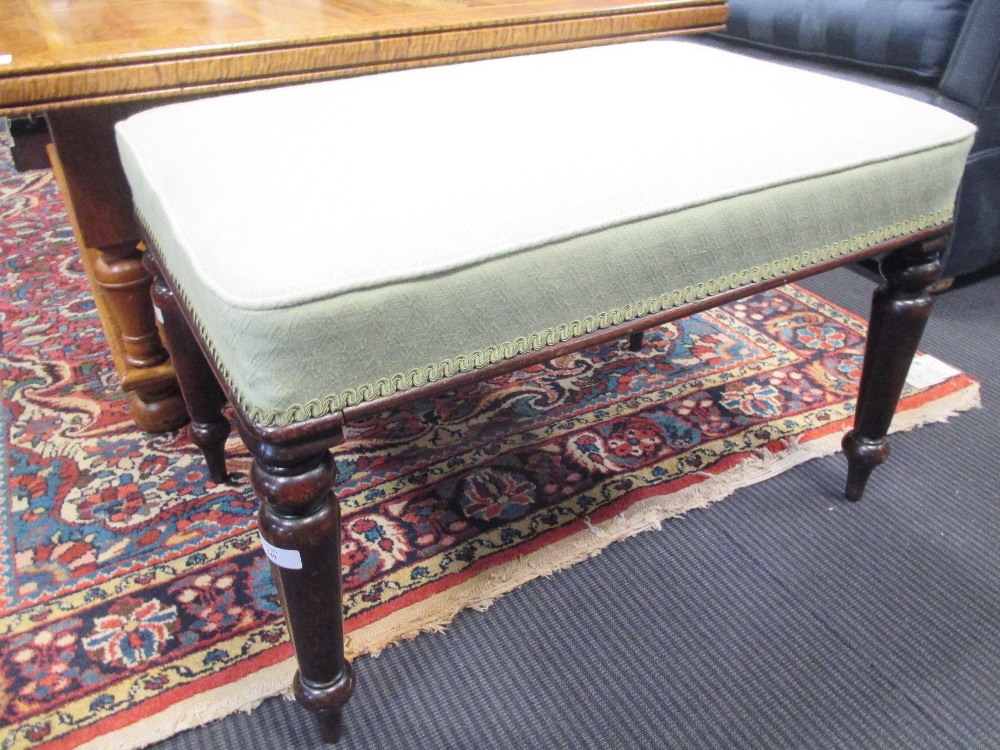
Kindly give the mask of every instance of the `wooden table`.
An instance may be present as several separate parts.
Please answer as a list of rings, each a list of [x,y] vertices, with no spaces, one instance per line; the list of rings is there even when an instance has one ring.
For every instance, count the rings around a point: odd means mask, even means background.
[[[113,133],[114,122],[157,104],[226,92],[419,66],[656,37],[676,33],[722,28],[727,15],[726,0],[505,0],[258,0],[0,0],[0,116],[45,115],[53,138],[51,154],[123,389],[132,394],[131,413],[139,427],[156,433],[175,428],[188,419],[169,359],[157,330],[128,189],[118,160]],[[275,143],[295,136],[295,113],[260,113],[274,121]]]

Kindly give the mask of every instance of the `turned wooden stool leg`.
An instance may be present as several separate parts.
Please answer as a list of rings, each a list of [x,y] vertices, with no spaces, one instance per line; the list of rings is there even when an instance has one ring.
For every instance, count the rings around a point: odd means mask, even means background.
[[[335,742],[340,739],[343,707],[353,693],[355,680],[353,670],[344,653],[340,549],[340,510],[331,486],[337,475],[334,463],[328,450],[286,463],[261,456],[276,453],[266,444],[254,445],[252,439],[248,444],[255,456],[251,476],[252,485],[261,503],[259,522],[260,533],[279,589],[299,668],[294,681],[294,692],[299,703],[318,715],[324,741]]]
[[[217,483],[225,483],[228,478],[225,459],[225,443],[231,431],[231,424],[223,414],[226,398],[177,303],[174,294],[164,282],[152,257],[147,254],[144,263],[154,276],[151,294],[156,315],[173,363],[176,375],[191,421],[188,428],[191,439],[202,451],[212,480]]]
[[[942,275],[941,254],[947,244],[947,236],[940,237],[900,248],[882,259],[880,269],[885,281],[874,293],[856,412],[854,428],[844,438],[842,444],[848,460],[848,476],[845,493],[848,500],[860,500],[872,470],[889,456],[889,445],[886,438],[908,371],[933,305],[928,289]]]

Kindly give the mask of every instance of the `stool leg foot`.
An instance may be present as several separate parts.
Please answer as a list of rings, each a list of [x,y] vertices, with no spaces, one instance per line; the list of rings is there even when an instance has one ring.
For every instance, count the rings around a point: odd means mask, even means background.
[[[192,440],[203,452],[212,482],[225,483],[228,478],[225,461],[225,443],[231,431],[230,423],[223,414],[226,398],[178,305],[176,298],[163,279],[151,257],[147,254],[145,263],[153,273],[154,277],[151,293],[161,330],[173,363],[178,383],[190,416],[189,434]]]
[[[321,731],[321,735],[324,742],[329,743],[336,743],[341,739],[342,729],[342,723],[343,708],[316,711],[317,720],[319,720]]]
[[[636,352],[641,351],[643,345],[644,331],[640,331],[630,334],[628,346],[630,351]]]
[[[231,431],[231,426],[228,420],[222,415],[220,410],[215,421],[198,421],[193,419],[188,428],[192,441],[202,450],[212,481],[221,484],[225,484],[229,478],[226,466],[225,449],[225,443]]]
[[[275,460],[269,446],[251,443],[255,456],[250,481],[260,501],[259,529],[279,589],[299,668],[294,681],[294,692],[299,703],[317,714],[325,742],[339,740],[342,709],[353,693],[355,681],[353,670],[344,653],[344,641],[340,555],[340,506],[331,488],[337,472],[328,449],[309,456],[298,455],[287,463]]]
[[[848,458],[848,473],[845,491],[845,498],[852,501],[860,500],[862,496],[869,478],[875,467],[882,463],[888,458],[890,451],[889,443],[884,437],[876,440],[866,440],[858,436],[855,431],[851,431],[843,438],[842,447]]]
[[[343,716],[344,705],[337,705],[331,708],[312,708],[319,725],[321,737],[324,743],[331,744],[339,742],[342,736]],[[353,692],[355,680],[353,669],[350,663],[345,661],[346,670],[344,680],[334,685],[330,697],[323,702],[328,705],[343,697],[342,690],[349,690],[346,700],[350,697],[350,692]],[[297,674],[294,686],[294,692],[299,703],[307,708],[319,704],[320,698],[316,697],[304,698],[300,680]],[[338,690],[340,694],[334,695]]]
[[[911,363],[933,305],[929,289],[941,275],[941,254],[947,243],[946,235],[901,248],[881,259],[880,269],[885,281],[874,293],[856,412],[854,428],[844,437],[842,445],[848,460],[848,477],[845,494],[848,500],[860,500],[872,470],[889,456],[889,447],[886,437]]]

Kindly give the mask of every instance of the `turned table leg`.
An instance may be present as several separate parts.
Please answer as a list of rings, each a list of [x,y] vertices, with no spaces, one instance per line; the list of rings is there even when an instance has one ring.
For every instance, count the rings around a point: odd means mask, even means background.
[[[55,173],[67,203],[69,217],[81,251],[100,317],[124,391],[131,393],[130,413],[139,428],[151,432],[165,432],[183,425],[188,418],[166,350],[159,339],[149,299],[150,276],[143,267],[138,244],[139,233],[134,218],[127,182],[118,159],[114,136],[114,124],[142,106],[138,104],[70,108],[49,112],[47,117],[55,148],[50,152]]]
[[[134,242],[99,248],[93,268],[95,282],[99,288],[93,291],[102,294],[112,310],[127,368],[136,371],[149,371],[168,361],[168,354],[160,339],[149,300],[152,278],[143,266],[142,255]],[[150,432],[161,432],[173,428],[179,420],[184,420],[184,412],[176,382],[170,376],[152,379],[132,386],[131,416],[139,427]]]
[[[848,476],[845,493],[848,500],[860,500],[872,470],[889,456],[889,445],[886,437],[911,364],[933,305],[929,289],[942,275],[941,254],[947,244],[947,236],[941,236],[919,243],[906,246],[884,257],[879,266],[885,282],[874,292],[854,427],[844,438],[842,445],[848,460]]]
[[[296,460],[280,461],[270,456],[273,447],[250,440],[248,444],[255,456],[251,476],[252,485],[261,503],[259,522],[260,533],[278,585],[299,668],[294,681],[294,692],[299,703],[317,715],[325,742],[335,742],[340,738],[343,707],[354,691],[354,672],[344,653],[340,551],[340,510],[331,487],[337,473],[329,450],[304,456],[300,448]]]
[[[154,275],[151,293],[155,314],[161,325],[162,334],[169,350],[177,378],[191,421],[188,428],[191,439],[203,452],[212,480],[217,483],[225,483],[228,479],[225,460],[225,443],[231,431],[231,424],[222,413],[227,399],[177,303],[175,295],[164,282],[152,257],[148,255],[143,262]]]

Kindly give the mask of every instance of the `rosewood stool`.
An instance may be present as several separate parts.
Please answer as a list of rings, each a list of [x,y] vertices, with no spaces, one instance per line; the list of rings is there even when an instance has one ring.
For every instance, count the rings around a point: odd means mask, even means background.
[[[344,425],[404,402],[626,335],[636,347],[645,328],[866,257],[881,255],[885,282],[875,293],[855,426],[843,441],[849,464],[846,497],[859,499],[871,470],[888,456],[887,431],[930,307],[960,176],[974,136],[973,126],[935,107],[873,89],[680,41],[649,41],[405,71],[198,100],[145,111],[117,125],[119,147],[156,276],[154,300],[190,414],[192,439],[204,450],[214,480],[225,481],[226,400],[254,460],[250,479],[260,502],[260,531],[281,595],[299,666],[293,687],[300,703],[318,714],[326,740],[336,741],[355,676],[343,653],[338,506],[331,491],[336,475],[329,449],[343,439]],[[299,127],[278,137],[270,129],[271,113],[294,114]]]

